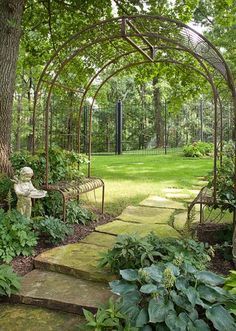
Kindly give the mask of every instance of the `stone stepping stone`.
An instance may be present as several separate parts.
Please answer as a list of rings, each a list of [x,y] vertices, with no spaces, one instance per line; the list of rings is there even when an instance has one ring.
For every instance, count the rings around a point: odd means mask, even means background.
[[[94,232],[93,232],[90,234],[80,241],[80,242],[84,243],[91,244],[108,248],[112,248],[114,244],[116,241],[116,236],[102,233]]]
[[[178,231],[182,231],[185,227],[187,220],[187,212],[183,212],[178,214],[177,213],[174,217],[174,221],[173,224],[174,228]],[[194,221],[192,223],[194,224],[199,223],[200,219],[200,214],[198,213],[196,213]]]
[[[123,221],[126,222],[131,222],[145,224],[153,224],[162,223],[167,224],[169,220],[171,215],[173,214],[173,210],[171,209],[156,209],[147,207],[137,206],[128,206],[122,213],[121,215],[117,217],[118,219]]]
[[[0,304],[0,331],[62,331],[78,331],[78,325],[84,324],[85,320],[82,316],[61,312],[51,310],[43,308],[36,307],[24,305],[18,305]]]
[[[187,210],[184,204],[183,203],[167,199],[163,197],[157,196],[151,196],[139,203],[140,206],[144,206],[160,208],[179,209]]]
[[[162,191],[162,192],[167,193],[181,193],[182,191],[182,189],[174,188],[168,187],[170,188],[164,188]]]
[[[83,315],[82,308],[95,312],[100,305],[107,303],[112,294],[108,287],[103,283],[94,282],[77,278],[67,275],[48,271],[44,271],[35,269],[22,278],[21,283],[21,288],[19,293],[12,298],[14,302],[40,306],[47,308],[58,309],[67,312]]]
[[[166,198],[175,199],[185,200],[186,199],[191,199],[191,195],[190,194],[182,193],[167,193],[165,196]]]
[[[91,244],[81,243],[77,243],[58,247],[46,251],[37,256],[34,260],[35,269],[36,268],[43,270],[53,271],[70,275],[80,278],[88,280],[103,282],[107,282],[113,280],[114,276],[107,270],[98,268],[98,262],[100,258],[100,254],[107,251],[106,247],[99,246]]]
[[[126,234],[137,234],[141,236],[145,236],[149,234],[150,232],[154,232],[155,234],[161,238],[172,237],[180,237],[180,234],[174,229],[170,226],[165,224],[145,224],[145,226],[142,224],[133,223],[125,222],[119,220],[115,220],[115,221],[99,226],[95,229],[96,231],[115,235]]]

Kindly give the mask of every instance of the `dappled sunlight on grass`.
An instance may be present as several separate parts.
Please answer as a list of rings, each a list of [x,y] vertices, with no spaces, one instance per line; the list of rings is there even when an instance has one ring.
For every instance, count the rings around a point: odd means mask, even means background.
[[[103,178],[105,182],[106,188],[105,200],[106,210],[112,214],[117,215],[128,205],[135,205],[150,194],[155,195],[163,195],[163,190],[166,188],[195,189],[198,184],[200,178],[206,176],[212,169],[213,162],[211,158],[195,159],[186,158],[177,154],[175,155],[132,155],[110,156],[97,156],[92,159],[92,175]],[[100,190],[96,190],[96,196],[97,204],[100,200],[101,196]],[[94,193],[87,194],[89,200],[94,201]]]

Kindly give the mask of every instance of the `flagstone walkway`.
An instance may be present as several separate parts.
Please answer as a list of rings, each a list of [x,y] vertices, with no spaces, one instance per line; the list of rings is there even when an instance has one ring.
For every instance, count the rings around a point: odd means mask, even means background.
[[[102,270],[97,267],[100,254],[111,248],[116,240],[116,236],[120,234],[131,234],[135,233],[141,236],[145,236],[152,231],[162,238],[169,237],[181,238],[181,232],[185,226],[187,213],[186,202],[196,195],[196,192],[167,189],[163,194],[167,197],[150,196],[137,206],[129,206],[114,221],[97,227],[95,231],[78,243],[54,248],[44,252],[35,258],[35,270],[23,277],[21,290],[19,294],[14,296],[12,300],[19,305],[5,305],[0,311],[0,330],[9,331],[40,331],[47,324],[47,330],[72,330],[76,324],[80,323],[84,319],[74,314],[71,320],[64,312],[82,315],[82,307],[94,311],[102,304],[106,303],[111,294],[108,288],[108,282],[115,277],[107,270]],[[55,309],[64,311],[59,313],[48,309]],[[8,323],[10,314],[13,318]],[[23,304],[27,304],[26,309]],[[36,306],[45,308],[36,308]]]

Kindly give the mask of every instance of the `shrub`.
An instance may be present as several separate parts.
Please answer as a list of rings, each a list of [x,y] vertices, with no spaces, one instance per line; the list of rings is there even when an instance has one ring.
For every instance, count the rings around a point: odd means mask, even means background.
[[[0,266],[0,297],[2,296],[6,296],[10,297],[11,294],[13,294],[17,293],[20,287],[20,278],[13,272],[12,267],[11,267],[7,265],[3,264],[1,265]]]
[[[235,158],[234,149],[234,143],[230,142],[224,146],[223,151],[222,160],[222,164],[218,164],[218,169],[216,186],[217,196],[217,205],[214,207],[218,207],[223,210],[226,209],[232,212],[236,207],[236,199],[234,189],[234,156]],[[208,184],[209,188],[213,187],[213,178],[211,177]]]
[[[214,330],[227,331],[236,329],[235,319],[231,314],[226,305],[235,303],[236,297],[220,287],[225,283],[223,278],[211,272],[205,271],[200,271],[193,267],[190,263],[186,262],[173,261],[173,263],[161,263],[137,270],[132,269],[120,270],[121,280],[114,281],[110,283],[112,291],[120,296],[119,302],[121,305],[120,312],[128,317],[132,325],[143,330],[158,330],[185,331],[202,330],[207,331]]]
[[[33,249],[37,243],[37,236],[32,229],[32,225],[29,219],[26,218],[15,210],[5,213],[1,208],[0,210],[0,260],[3,260],[5,262],[9,262],[16,256],[21,254],[25,256],[31,255],[33,253]]]
[[[102,254],[99,265],[102,267],[109,266],[113,272],[117,272],[121,269],[131,268],[138,269],[141,267],[149,266],[153,263],[164,260],[165,261],[172,261],[175,259],[183,260],[191,262],[198,270],[204,268],[211,258],[212,250],[207,244],[197,242],[190,239],[181,240],[175,239],[160,239],[155,234],[151,234],[143,238],[137,236],[125,235],[121,235],[117,237],[117,240],[113,248]]]
[[[58,219],[51,217],[46,217],[45,219],[39,220],[34,222],[34,227],[38,234],[48,238],[46,239],[54,244],[57,244],[61,242],[65,239],[66,236],[73,234],[73,230],[72,227]]]
[[[51,148],[49,151],[49,158],[50,168],[49,179],[49,183],[54,183],[58,182],[62,180],[66,180],[79,179],[83,174],[81,170],[81,165],[88,163],[86,156],[70,151],[66,151],[62,149],[57,147],[58,148]],[[23,166],[28,166],[32,168],[34,172],[34,183],[38,185],[42,185],[44,181],[45,177],[46,167],[46,160],[44,151],[38,151],[34,156],[27,152],[14,153],[11,158],[12,165],[15,170],[20,170]]]
[[[189,157],[197,157],[208,156],[212,154],[213,152],[213,144],[199,141],[200,142],[194,142],[193,144],[185,146],[183,150],[184,154],[184,156]]]
[[[95,220],[96,218],[95,214],[90,211],[91,210],[86,209],[80,205],[77,201],[71,201],[68,203],[67,210],[67,222],[71,224],[77,224],[81,223],[84,225],[91,221]]]

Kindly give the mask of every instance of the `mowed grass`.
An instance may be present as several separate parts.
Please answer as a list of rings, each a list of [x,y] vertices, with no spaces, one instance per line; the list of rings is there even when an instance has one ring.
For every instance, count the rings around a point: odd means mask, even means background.
[[[155,195],[163,195],[163,189],[168,188],[193,189],[199,188],[203,185],[202,180],[213,168],[213,159],[209,158],[188,158],[184,157],[180,154],[162,155],[136,155],[102,156],[94,156],[91,163],[92,169],[92,176],[101,177],[105,182],[105,211],[117,216],[127,205],[136,205],[150,194]],[[98,204],[101,197],[99,190],[96,190],[96,200]],[[89,200],[94,201],[94,196],[92,192],[88,196]]]

